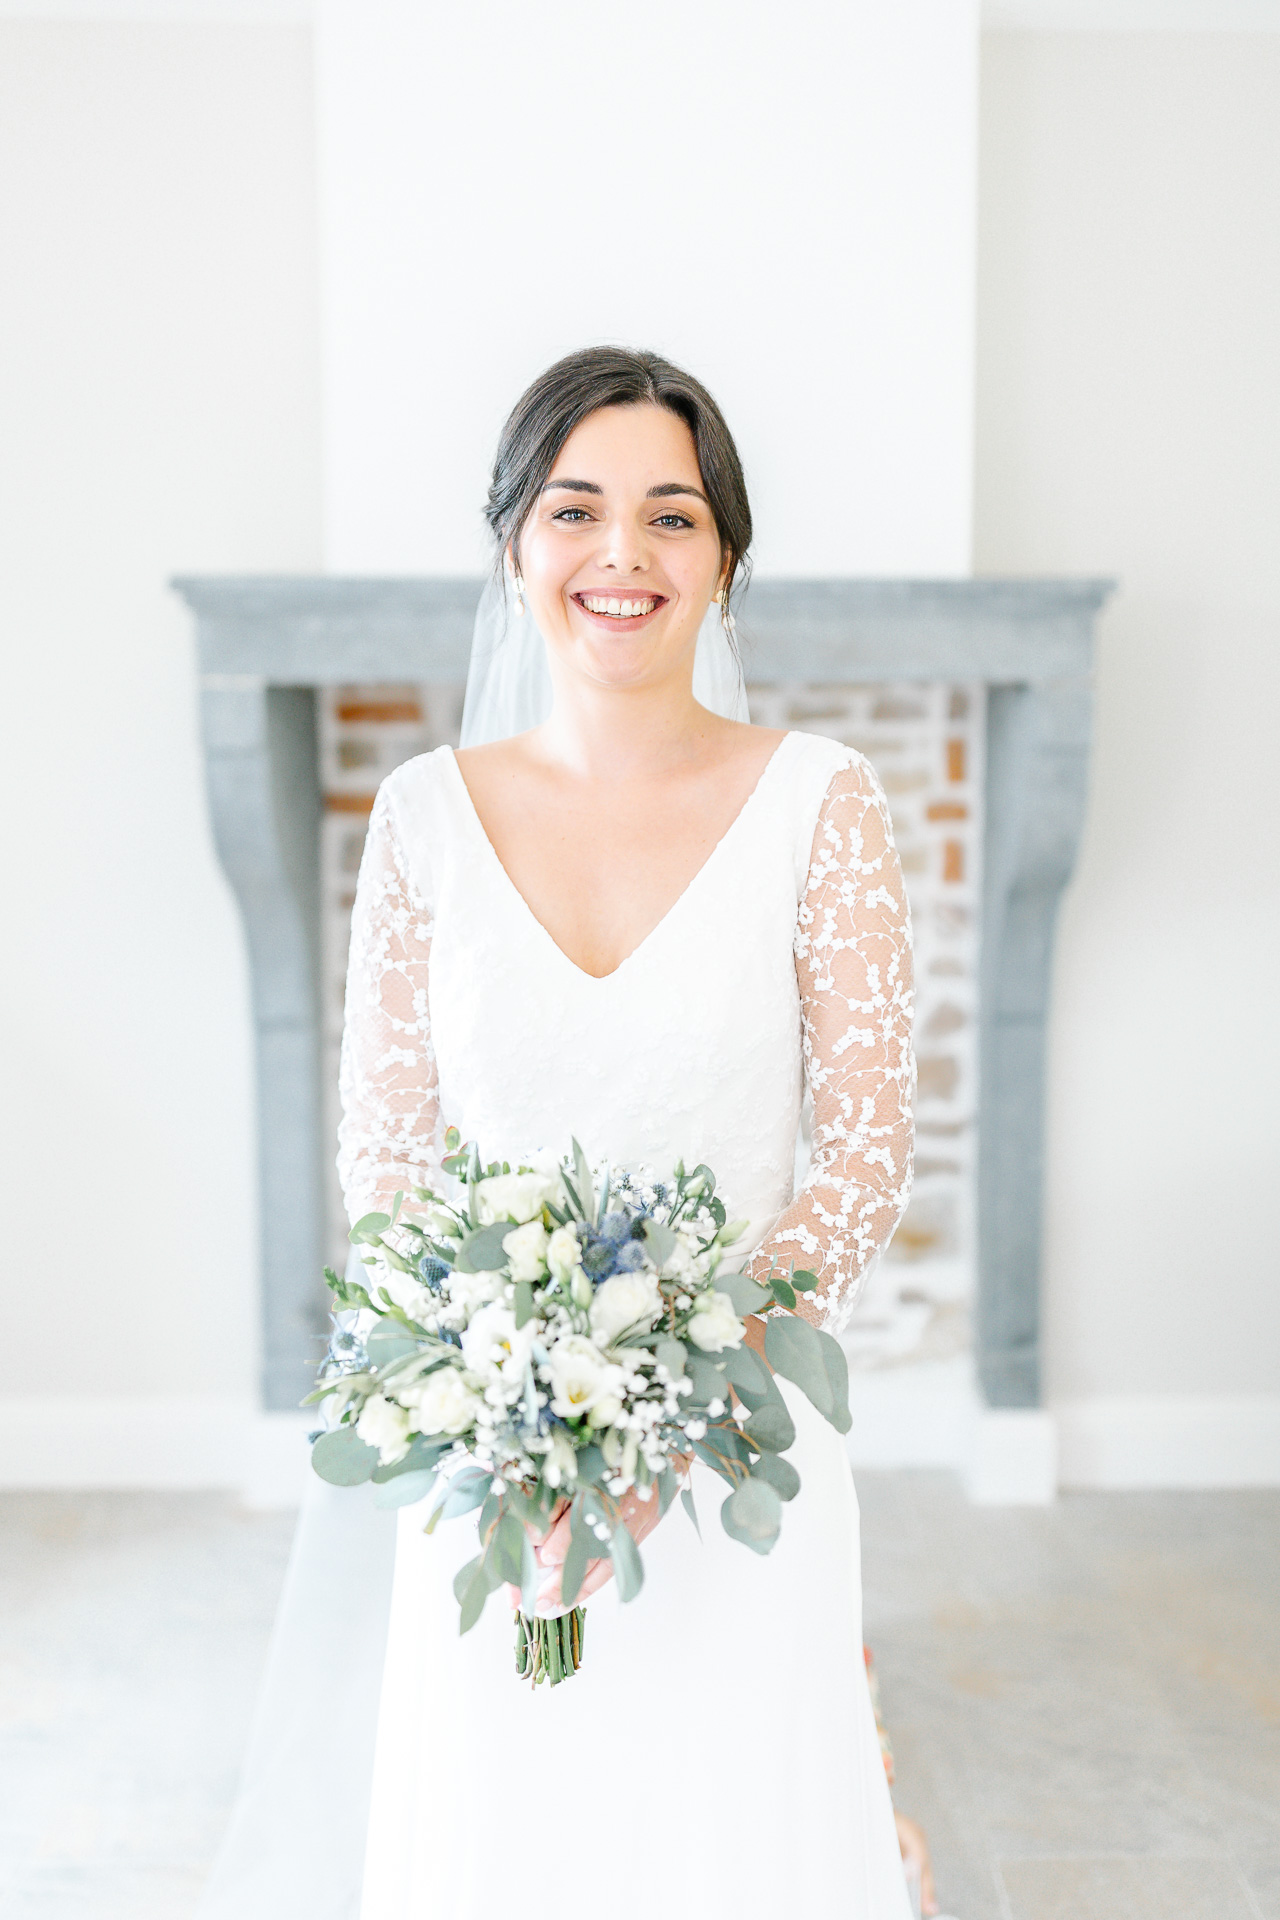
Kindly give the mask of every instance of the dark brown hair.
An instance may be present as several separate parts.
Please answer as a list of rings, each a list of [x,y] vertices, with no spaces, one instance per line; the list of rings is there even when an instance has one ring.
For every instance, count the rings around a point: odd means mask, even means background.
[[[509,543],[518,566],[518,535],[569,436],[583,420],[601,407],[650,403],[664,407],[685,421],[693,438],[701,475],[712,509],[730,589],[748,574],[752,520],[740,457],[722,413],[709,392],[696,378],[654,353],[604,345],[578,351],[554,363],[533,382],[513,408],[501,433],[485,511],[500,557]]]

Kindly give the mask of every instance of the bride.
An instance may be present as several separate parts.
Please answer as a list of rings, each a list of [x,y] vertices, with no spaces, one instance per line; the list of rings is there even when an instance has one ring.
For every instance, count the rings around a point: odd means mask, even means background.
[[[821,1283],[800,1310],[837,1330],[906,1203],[911,1161],[910,936],[902,881],[881,789],[862,756],[827,739],[747,725],[729,605],[746,561],[752,525],[739,457],[718,407],[698,381],[655,355],[599,347],[550,367],[518,402],[502,433],[488,502],[498,564],[478,625],[462,750],[441,749],[401,765],[382,786],[372,816],[353,920],[342,1074],[341,1176],[351,1217],[386,1206],[397,1189],[439,1183],[445,1126],[512,1162],[579,1137],[593,1158],[632,1165],[710,1164],[730,1213],[749,1219],[747,1270],[811,1268]],[[722,1534],[719,1483],[698,1463],[690,1471],[703,1537],[679,1510],[631,1500],[623,1516],[645,1548],[646,1586],[636,1605],[619,1607],[608,1560],[589,1571],[590,1657],[571,1683],[533,1693],[513,1677],[511,1614],[494,1604],[461,1640],[451,1579],[475,1546],[467,1523],[424,1535],[418,1510],[401,1510],[373,1762],[359,1920],[558,1920],[596,1908],[619,1920],[907,1919],[909,1904],[863,1665],[857,1507],[842,1441],[801,1395],[781,1383],[798,1430],[792,1457],[804,1482],[772,1554],[758,1559]],[[566,1537],[560,1524],[539,1544],[542,1609],[555,1610]],[[812,1164],[794,1193],[796,1145],[805,1095],[811,1103]]]

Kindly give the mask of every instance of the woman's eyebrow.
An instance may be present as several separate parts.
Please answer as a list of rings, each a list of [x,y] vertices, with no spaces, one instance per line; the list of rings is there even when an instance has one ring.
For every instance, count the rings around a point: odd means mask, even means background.
[[[603,496],[603,489],[598,485],[589,481],[580,479],[564,478],[566,479],[551,479],[544,485],[542,492],[555,488],[561,488],[599,496]]]
[[[699,489],[685,483],[671,482],[658,485],[649,489],[646,498],[659,498],[680,495],[689,495],[697,498],[709,506],[708,498]]]

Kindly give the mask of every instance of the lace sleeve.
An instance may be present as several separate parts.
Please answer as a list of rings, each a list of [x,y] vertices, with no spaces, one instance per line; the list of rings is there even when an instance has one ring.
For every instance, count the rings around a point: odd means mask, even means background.
[[[337,1166],[348,1212],[353,1220],[374,1209],[388,1211],[395,1192],[436,1180],[443,1148],[438,1101],[438,1077],[430,1038],[428,971],[432,926],[430,912],[410,874],[385,794],[380,794],[373,810],[359,876],[352,924],[340,1073],[341,1117]]]
[[[859,756],[835,774],[827,790],[813,839],[807,883],[798,914],[795,954],[802,1006],[805,1071],[813,1106],[812,1160],[806,1183],[751,1261],[749,1271],[806,1267],[819,1276],[819,1293],[801,1300],[801,1310],[815,1323],[837,1332],[853,1309],[868,1262],[887,1244],[907,1202],[912,1172],[914,1065],[911,1044],[913,981],[909,914],[886,802],[871,767]]]

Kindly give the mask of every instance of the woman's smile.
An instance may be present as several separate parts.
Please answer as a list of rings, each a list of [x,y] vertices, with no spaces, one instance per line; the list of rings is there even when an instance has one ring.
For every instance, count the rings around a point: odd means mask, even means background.
[[[616,632],[630,633],[641,629],[667,602],[667,596],[651,593],[645,594],[633,589],[626,593],[615,590],[605,592],[578,591],[568,596],[594,626]]]

